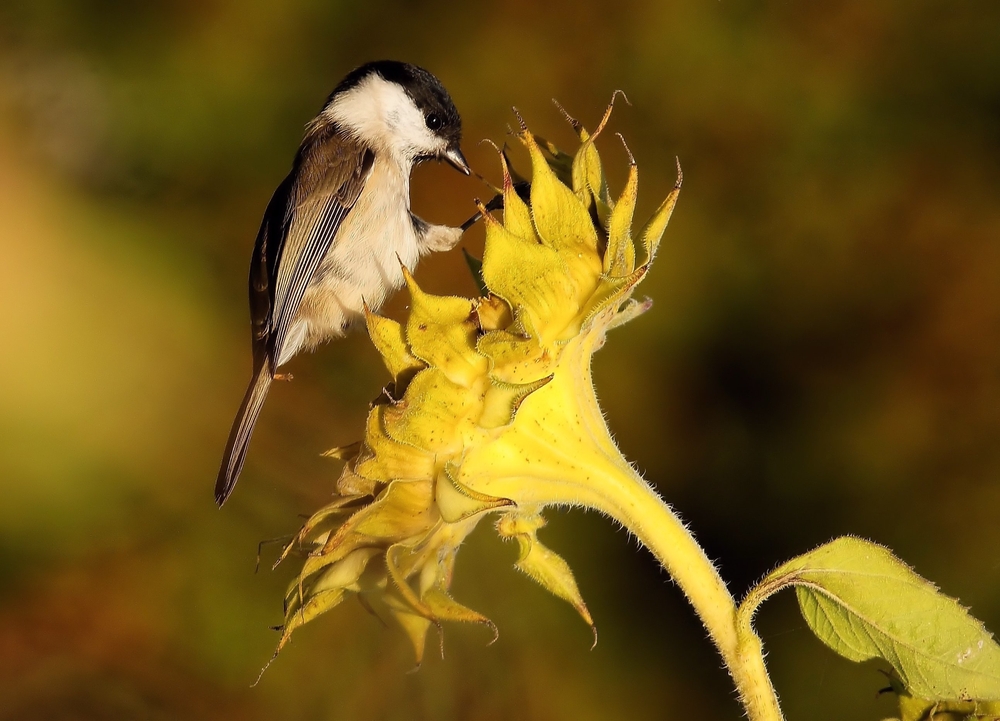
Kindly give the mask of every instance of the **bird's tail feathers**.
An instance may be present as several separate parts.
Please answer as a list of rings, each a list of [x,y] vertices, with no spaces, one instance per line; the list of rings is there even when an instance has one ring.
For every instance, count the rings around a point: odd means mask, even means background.
[[[266,360],[255,372],[236,417],[225,450],[215,489],[215,497],[217,504],[221,507],[230,495],[240,475],[255,425],[269,390],[273,377],[270,365]]]

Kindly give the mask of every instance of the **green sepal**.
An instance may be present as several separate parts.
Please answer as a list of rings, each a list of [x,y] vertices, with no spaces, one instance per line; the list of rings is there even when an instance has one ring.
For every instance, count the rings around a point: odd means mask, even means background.
[[[474,257],[468,250],[463,247],[462,252],[466,262],[480,295],[484,297],[489,295],[489,290],[487,287],[482,275],[482,261]]]

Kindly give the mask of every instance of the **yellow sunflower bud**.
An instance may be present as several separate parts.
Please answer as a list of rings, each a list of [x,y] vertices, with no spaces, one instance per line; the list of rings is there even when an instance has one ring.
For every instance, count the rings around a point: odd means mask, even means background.
[[[478,300],[428,295],[406,274],[412,309],[405,325],[368,313],[368,331],[393,380],[371,410],[361,445],[336,451],[347,463],[338,484],[339,497],[309,519],[282,556],[304,550],[307,559],[285,598],[285,622],[278,650],[298,627],[355,594],[381,603],[409,635],[420,663],[428,630],[446,620],[492,625],[486,617],[461,605],[449,595],[456,552],[483,517],[495,515],[498,535],[518,542],[517,568],[575,608],[589,625],[594,625],[567,562],[537,541],[542,509],[553,504],[586,506],[614,516],[643,538],[643,520],[631,508],[648,489],[614,445],[596,399],[591,378],[591,356],[603,344],[606,332],[649,307],[631,300],[636,285],[645,277],[678,195],[680,182],[641,230],[632,232],[638,177],[634,160],[621,196],[611,197],[595,144],[611,114],[610,106],[593,135],[570,118],[582,143],[572,157],[523,128],[516,136],[528,151],[532,166],[529,203],[517,195],[505,152],[501,154],[504,208],[501,220],[484,211],[486,243],[481,272],[488,294]]]

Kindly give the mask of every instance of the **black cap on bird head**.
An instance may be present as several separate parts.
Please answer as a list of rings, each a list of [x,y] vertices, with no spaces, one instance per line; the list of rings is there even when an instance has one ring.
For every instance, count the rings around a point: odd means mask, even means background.
[[[446,142],[446,150],[440,154],[440,158],[447,161],[465,174],[469,174],[470,170],[460,149],[462,130],[461,118],[448,92],[435,75],[423,68],[409,63],[389,60],[382,60],[367,63],[356,68],[341,81],[330,96],[328,103],[341,93],[352,89],[373,74],[402,87],[422,114],[427,129]],[[434,156],[421,156],[417,160],[424,160]]]

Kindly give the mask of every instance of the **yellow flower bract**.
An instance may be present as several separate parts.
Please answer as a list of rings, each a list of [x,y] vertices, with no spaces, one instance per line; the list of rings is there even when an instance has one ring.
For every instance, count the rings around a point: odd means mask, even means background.
[[[582,505],[604,510],[602,484],[614,483],[629,466],[614,445],[596,400],[590,373],[590,357],[603,344],[606,331],[648,308],[630,297],[648,270],[679,193],[679,183],[642,229],[632,235],[638,172],[632,161],[624,190],[615,201],[610,197],[595,144],[611,113],[610,106],[593,136],[571,119],[582,144],[571,158],[524,128],[516,137],[527,149],[533,165],[528,203],[519,196],[503,155],[503,222],[484,212],[487,236],[481,276],[490,295],[476,299],[434,296],[423,292],[407,273],[412,310],[405,325],[373,314],[366,316],[369,333],[393,380],[371,410],[362,444],[334,453],[347,460],[334,501],[311,517],[281,557],[300,550],[307,553],[300,575],[287,591],[281,648],[295,629],[354,594],[392,614],[410,638],[420,663],[429,626],[452,620],[493,625],[486,617],[457,603],[449,594],[456,552],[481,519],[492,513],[499,536],[518,542],[517,569],[574,606],[589,625],[594,626],[567,562],[536,539],[545,505]]]

